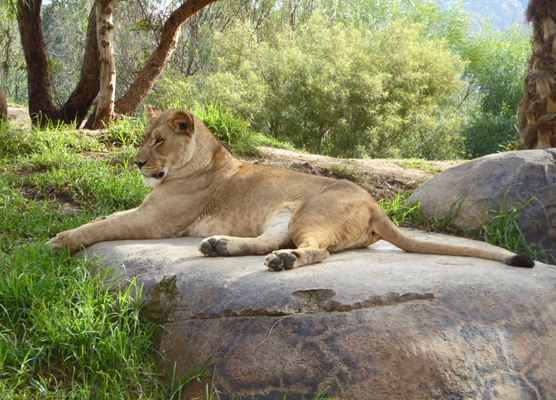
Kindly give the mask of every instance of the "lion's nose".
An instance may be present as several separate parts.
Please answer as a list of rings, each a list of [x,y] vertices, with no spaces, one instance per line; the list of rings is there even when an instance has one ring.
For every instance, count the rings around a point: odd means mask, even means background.
[[[135,161],[134,162],[138,168],[140,171],[141,169],[146,163],[147,162]]]

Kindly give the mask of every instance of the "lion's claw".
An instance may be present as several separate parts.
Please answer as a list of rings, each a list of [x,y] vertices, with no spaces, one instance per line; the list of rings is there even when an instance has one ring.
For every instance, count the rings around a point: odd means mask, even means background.
[[[275,271],[289,270],[294,268],[294,264],[298,257],[293,253],[289,254],[284,252],[275,252],[268,255],[265,260],[265,264],[270,270]]]
[[[51,239],[45,243],[45,246],[50,249],[54,251],[55,251],[62,248],[63,246],[59,244],[54,242],[55,237],[54,239]]]
[[[227,241],[223,239],[218,240],[218,239],[214,237],[209,238],[205,239],[200,243],[199,249],[202,254],[206,256],[214,257],[221,256],[229,256],[230,254],[227,248]]]
[[[79,243],[75,244],[75,242],[70,232],[71,231],[64,231],[59,233],[55,236],[45,243],[45,246],[52,251],[56,253],[61,252],[65,247],[71,254],[80,248]]]

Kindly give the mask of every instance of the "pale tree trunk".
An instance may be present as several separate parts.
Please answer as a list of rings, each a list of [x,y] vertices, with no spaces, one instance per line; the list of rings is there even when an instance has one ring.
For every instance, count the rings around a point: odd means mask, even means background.
[[[7,115],[7,104],[5,95],[1,86],[0,87],[0,122],[8,120]]]
[[[121,0],[96,0],[97,28],[97,36],[100,64],[100,88],[99,99],[95,111],[91,128],[98,129],[105,127],[115,118],[114,109],[115,96],[116,74],[114,50],[114,35],[113,12],[115,6]]]
[[[529,70],[523,86],[523,100],[518,104],[519,128],[519,137],[524,149],[542,149],[556,147],[556,87],[555,83],[556,73],[556,2],[543,0],[530,0],[526,13],[526,19],[533,24],[532,53],[529,63]]]

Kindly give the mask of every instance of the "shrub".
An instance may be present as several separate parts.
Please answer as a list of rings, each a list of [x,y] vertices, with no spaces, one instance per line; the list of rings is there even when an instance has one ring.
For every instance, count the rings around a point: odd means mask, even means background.
[[[343,157],[419,157],[431,159],[454,158],[459,154],[462,141],[458,133],[463,117],[456,110],[454,93],[463,85],[459,78],[464,66],[460,59],[445,49],[443,42],[419,38],[421,26],[398,20],[375,32],[346,25],[330,24],[318,13],[297,30],[285,29],[270,41],[259,41],[254,31],[246,24],[238,24],[225,35],[215,34],[213,43],[214,63],[212,72],[187,78],[174,73],[166,74],[156,101],[165,107],[176,98],[184,99],[188,108],[215,101],[252,122],[254,129],[312,152]]]
[[[526,64],[530,51],[530,45],[527,37],[519,27],[515,26],[503,32],[495,32],[488,30],[483,30],[462,40],[457,47],[463,58],[469,60],[465,73],[465,79],[469,82],[470,88],[469,92],[474,99],[466,111],[470,116],[469,120],[464,129],[466,156],[473,158],[496,152],[502,144],[517,140],[517,106],[522,97],[522,87],[526,72]]]

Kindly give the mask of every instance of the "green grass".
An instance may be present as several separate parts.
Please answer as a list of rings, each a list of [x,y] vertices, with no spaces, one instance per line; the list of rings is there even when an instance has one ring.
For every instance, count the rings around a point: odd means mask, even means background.
[[[461,236],[468,236],[468,232],[458,228],[453,223],[454,219],[458,211],[453,214],[441,219],[434,217],[428,217],[424,215],[420,208],[420,204],[411,204],[407,201],[411,193],[399,191],[397,196],[393,199],[385,198],[379,200],[379,204],[394,223],[400,226],[416,228],[437,232],[441,232]]]
[[[509,193],[509,188],[504,197],[499,211],[491,213],[488,224],[482,224],[478,235],[479,239],[486,242],[506,249],[517,254],[525,254],[536,260],[547,263],[556,264],[556,260],[548,250],[539,250],[529,246],[517,222],[517,220],[530,203],[538,200],[534,198],[524,201],[517,206],[508,208],[506,204],[506,199]]]
[[[98,216],[139,204],[146,191],[138,183],[138,175],[128,168],[129,158],[118,164],[111,156],[100,162],[90,156],[107,150],[105,145],[75,132],[70,128],[51,128],[29,132],[3,132],[0,144],[0,345],[0,398],[37,398],[66,399],[89,398],[105,399],[126,398],[163,398],[166,389],[159,379],[153,355],[152,334],[156,326],[140,320],[140,303],[129,295],[134,283],[124,292],[109,293],[103,284],[107,275],[93,275],[95,264],[70,257],[66,253],[54,254],[45,248],[44,242],[61,230],[73,228]],[[81,211],[75,216],[64,215],[60,197]]]
[[[139,183],[139,176],[131,164],[145,124],[142,119],[125,119],[113,125],[99,137],[93,138],[67,127],[47,125],[46,129],[34,129],[29,132],[18,131],[3,124],[0,131],[0,399],[176,399],[186,385],[209,381],[204,399],[234,399],[232,392],[225,395],[217,390],[208,364],[170,382],[160,381],[152,336],[158,325],[142,320],[140,302],[130,294],[141,289],[132,281],[124,292],[108,292],[106,283],[111,271],[98,275],[94,262],[71,257],[65,252],[55,254],[47,249],[43,243],[60,231],[74,228],[95,218],[138,205],[149,190]],[[225,116],[211,123],[235,141],[239,134],[226,124],[232,124]],[[324,399],[325,391],[321,388],[315,399]]]
[[[340,164],[332,164],[329,168],[325,169],[331,174],[337,175],[345,179],[354,181],[358,181],[362,179],[362,174],[358,172],[357,166],[353,166],[349,171],[347,164],[342,163]]]
[[[51,398],[119,398],[126,392],[137,398],[145,397],[144,389],[150,392],[162,389],[156,374],[155,361],[148,355],[152,347],[151,337],[156,325],[140,322],[140,303],[129,295],[131,288],[122,293],[110,293],[102,285],[107,276],[91,274],[92,267],[89,263],[74,259],[65,254],[54,256],[39,243],[23,245],[1,260],[6,268],[0,281],[0,321],[1,326],[0,349],[0,377],[5,387],[3,395],[10,393],[10,397],[33,398],[38,395],[47,395]]]

